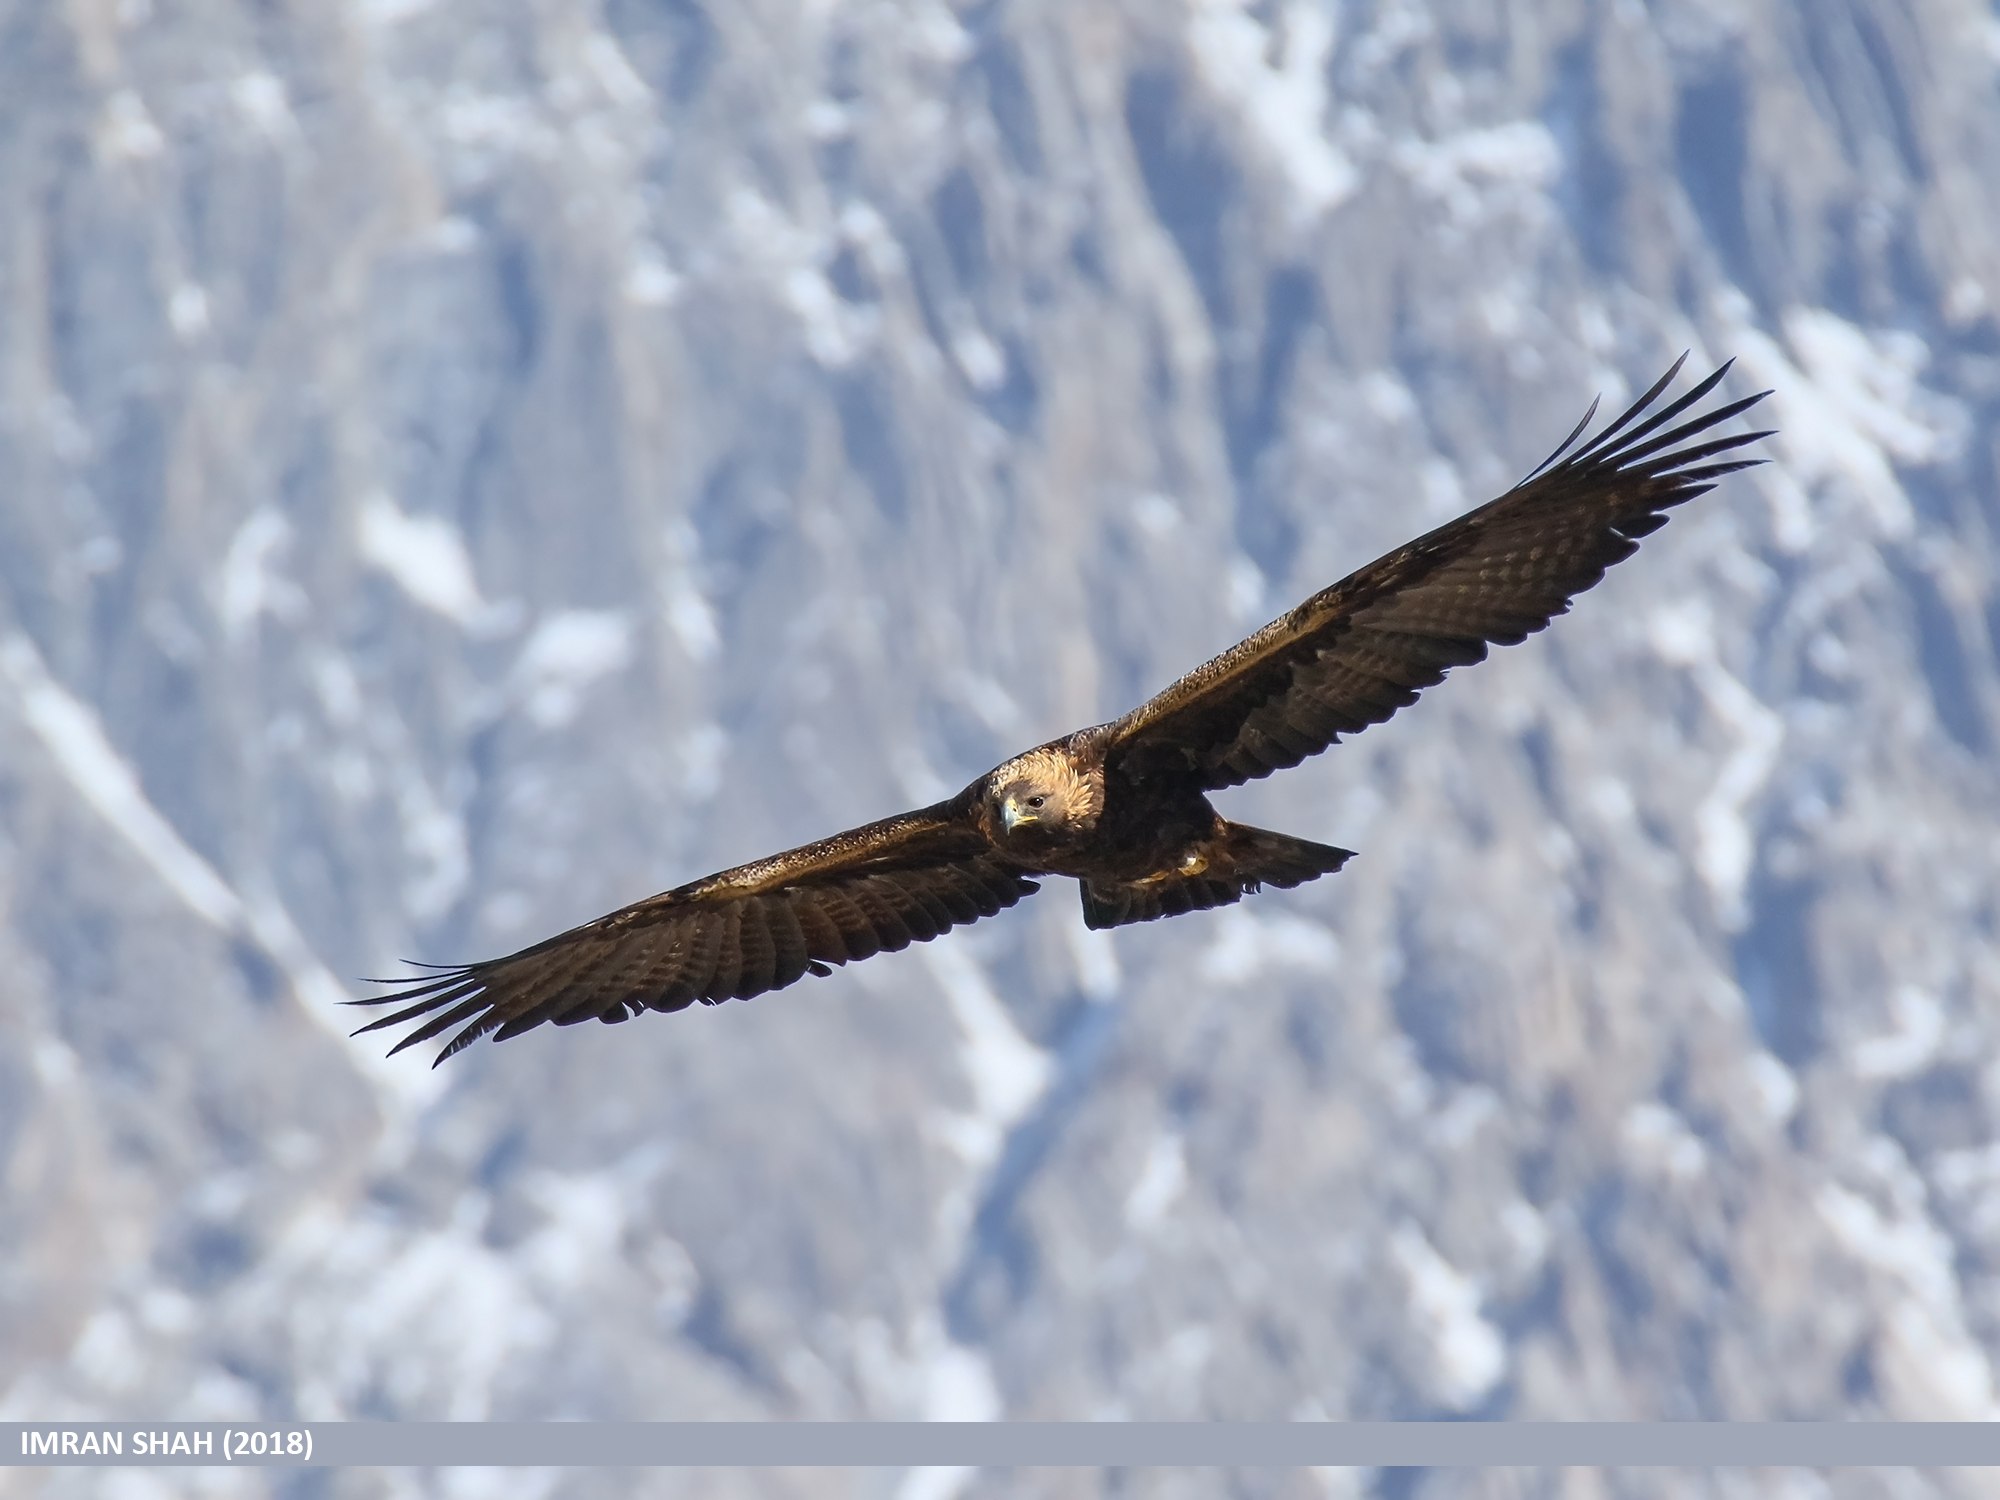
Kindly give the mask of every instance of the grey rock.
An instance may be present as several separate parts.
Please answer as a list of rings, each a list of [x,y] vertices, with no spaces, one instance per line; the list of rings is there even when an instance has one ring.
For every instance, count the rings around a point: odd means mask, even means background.
[[[1991,1418],[2000,1327],[2000,866],[1999,205],[1996,22],[1958,0],[1792,7],[1379,4],[826,5],[377,0],[318,6],[0,3],[0,1292],[0,1411],[11,1417]],[[1686,348],[1739,361],[1731,392],[1775,386],[1773,463],[1698,501],[1559,623],[1309,766],[1231,796],[1232,814],[1362,851],[1340,877],[1224,912],[1088,938],[1065,890],[953,938],[745,1005],[478,1047],[439,1072],[344,1036],[355,975],[506,950],[683,879],[933,797],[1035,740],[1114,714],[1350,567],[1506,487],[1602,392],[1616,403]],[[1678,1493],[1665,1476],[1065,1476],[1047,1493]],[[1975,1480],[1943,1474],[1783,1480],[1804,1494],[1974,1493]],[[892,1493],[904,1479],[769,1473],[759,1494]],[[972,1496],[1012,1492],[992,1474],[918,1479]]]

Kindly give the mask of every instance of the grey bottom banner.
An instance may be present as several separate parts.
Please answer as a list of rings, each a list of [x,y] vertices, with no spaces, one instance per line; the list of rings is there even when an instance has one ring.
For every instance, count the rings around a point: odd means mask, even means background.
[[[357,1423],[245,1425],[206,1423],[0,1423],[0,1466],[235,1464],[341,1466],[913,1466],[1247,1467],[1360,1466],[1967,1466],[2000,1464],[2000,1425],[1979,1423],[1060,1423]]]

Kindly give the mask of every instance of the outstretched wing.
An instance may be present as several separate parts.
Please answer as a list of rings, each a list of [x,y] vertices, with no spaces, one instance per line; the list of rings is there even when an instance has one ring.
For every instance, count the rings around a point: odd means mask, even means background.
[[[1349,735],[1388,718],[1455,667],[1483,660],[1490,644],[1511,644],[1542,628],[1666,520],[1664,511],[1710,489],[1718,477],[1761,461],[1717,458],[1770,433],[1703,436],[1761,400],[1764,392],[1672,424],[1723,380],[1726,363],[1684,396],[1651,411],[1685,357],[1610,426],[1576,447],[1596,405],[1547,461],[1508,493],[1360,569],[1185,677],[1107,728],[1106,761],[1133,774],[1191,775],[1202,788],[1220,789],[1291,767]]]
[[[646,1009],[666,1011],[760,994],[882,951],[896,951],[1012,905],[1039,887],[1000,855],[974,825],[963,798],[884,820],[668,891],[502,958],[440,970],[420,984],[351,1004],[400,1006],[355,1034],[422,1020],[391,1054],[458,1027],[436,1063],[490,1032],[500,1041],[546,1022],[621,1021]]]

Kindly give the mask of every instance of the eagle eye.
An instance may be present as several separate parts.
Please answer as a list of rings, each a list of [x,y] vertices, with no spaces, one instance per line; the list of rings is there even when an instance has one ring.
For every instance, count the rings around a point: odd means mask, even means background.
[[[1039,809],[1043,807],[1046,801],[1046,795],[1038,793],[1026,798],[1026,805],[1032,809]]]

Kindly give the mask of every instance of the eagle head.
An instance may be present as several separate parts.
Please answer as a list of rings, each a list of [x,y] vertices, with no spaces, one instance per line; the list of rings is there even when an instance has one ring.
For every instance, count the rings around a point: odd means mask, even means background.
[[[988,828],[1000,843],[1030,846],[1049,846],[1091,831],[1103,806],[1102,788],[1098,778],[1080,769],[1071,757],[1054,748],[1044,747],[1012,760],[991,775],[986,801]]]

